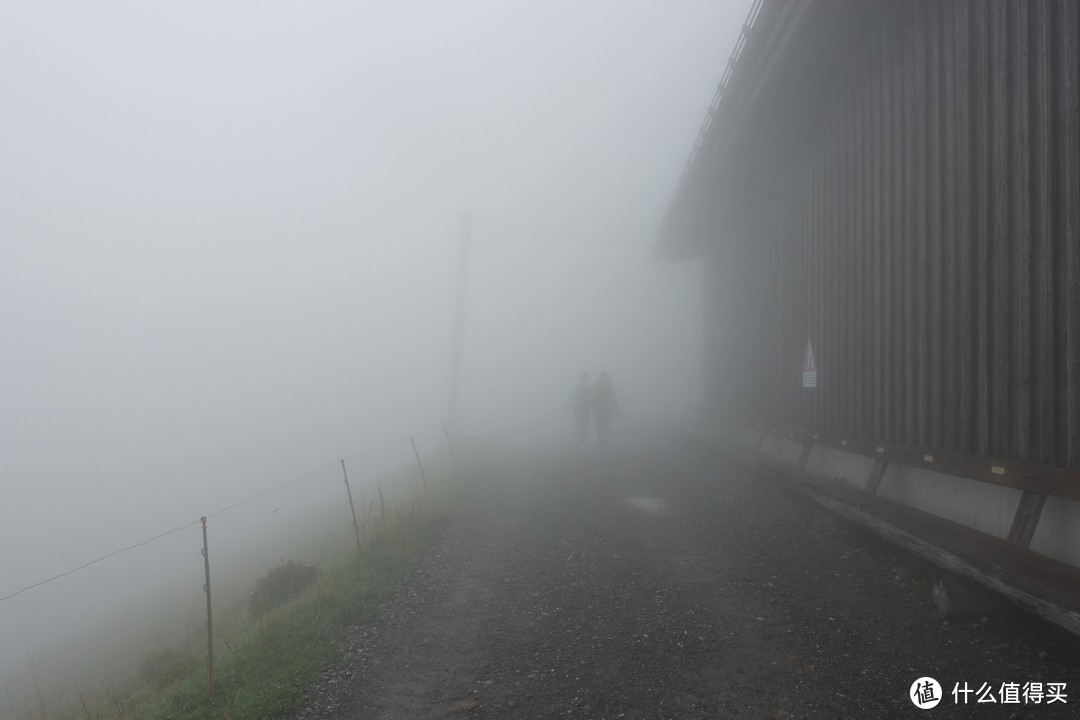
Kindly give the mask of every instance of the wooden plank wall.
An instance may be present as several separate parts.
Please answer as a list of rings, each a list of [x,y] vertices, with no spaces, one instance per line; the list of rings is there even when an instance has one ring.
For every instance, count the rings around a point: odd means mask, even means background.
[[[746,252],[743,270],[758,273],[759,283],[744,283],[757,310],[755,330],[744,327],[739,340],[753,361],[739,361],[743,375],[727,379],[755,399],[752,411],[772,422],[894,443],[932,447],[1080,468],[1080,27],[1080,4],[1074,0],[952,0],[909,0],[863,36],[823,89],[819,106],[792,110],[802,150],[782,159],[770,184],[783,197],[750,234],[761,255]],[[812,338],[818,361],[818,389],[800,388],[801,361],[807,337]]]

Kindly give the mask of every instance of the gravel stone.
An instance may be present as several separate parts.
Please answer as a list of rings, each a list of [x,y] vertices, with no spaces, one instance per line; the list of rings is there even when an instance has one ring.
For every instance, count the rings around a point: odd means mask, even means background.
[[[700,444],[682,437],[639,435],[611,448],[546,455],[494,455],[486,462],[462,515],[370,624],[349,628],[343,637],[343,660],[328,668],[295,720],[363,718],[775,718],[1076,717],[1080,698],[1080,644],[1061,631],[1019,612],[975,623],[943,622],[930,601],[935,570],[856,527],[823,521],[808,501],[766,480],[750,476]],[[1068,682],[1068,705],[955,705],[951,692],[955,683]],[[918,710],[907,697],[912,683],[924,674],[940,681],[946,698],[933,711]]]

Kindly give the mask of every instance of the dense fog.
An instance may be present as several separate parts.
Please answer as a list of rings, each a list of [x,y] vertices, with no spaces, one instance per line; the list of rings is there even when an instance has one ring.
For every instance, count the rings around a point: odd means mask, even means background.
[[[369,494],[377,478],[394,478],[413,461],[410,434],[424,454],[440,450],[448,408],[462,217],[470,218],[458,418],[453,426],[462,437],[563,427],[572,443],[567,401],[581,371],[610,373],[625,417],[671,421],[692,413],[698,391],[701,325],[699,267],[653,259],[656,231],[745,13],[748,2],[484,2],[1,3],[0,8],[0,467],[0,598],[329,465],[321,475],[211,520],[213,542],[235,558],[292,523],[339,542],[337,523],[318,514],[342,492],[338,460],[378,447],[355,462],[358,490]],[[0,676],[22,682],[31,656],[44,677],[85,638],[118,618],[133,644],[163,642],[157,613],[176,612],[190,631],[203,621],[201,535],[197,525],[0,602]],[[176,608],[152,600],[165,593]]]

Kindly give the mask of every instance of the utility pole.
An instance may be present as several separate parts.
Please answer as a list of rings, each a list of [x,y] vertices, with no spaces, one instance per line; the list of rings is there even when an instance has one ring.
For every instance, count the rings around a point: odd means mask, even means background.
[[[452,422],[456,422],[458,418],[459,406],[459,393],[464,322],[464,308],[466,292],[467,271],[471,228],[471,219],[469,213],[464,213],[461,218],[460,225],[460,241],[455,323],[452,352],[451,379],[451,384],[448,414],[448,419]]]

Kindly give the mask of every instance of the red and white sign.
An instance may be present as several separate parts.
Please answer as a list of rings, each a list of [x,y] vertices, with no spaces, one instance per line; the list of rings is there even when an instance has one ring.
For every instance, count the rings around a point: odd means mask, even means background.
[[[807,339],[804,357],[802,379],[802,388],[817,388],[817,372],[816,363],[810,338]]]

